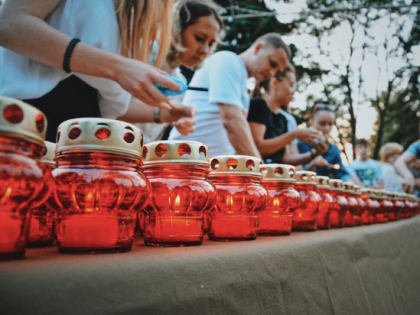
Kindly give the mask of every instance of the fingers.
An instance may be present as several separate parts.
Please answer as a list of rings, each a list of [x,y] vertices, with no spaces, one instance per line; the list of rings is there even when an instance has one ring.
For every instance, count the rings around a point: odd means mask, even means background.
[[[153,84],[148,84],[147,87],[147,91],[145,91],[149,94],[153,101],[152,103],[146,103],[152,106],[158,107],[165,108],[170,110],[172,108],[170,104],[169,99],[162,94]]]
[[[169,88],[170,89],[175,91],[179,91],[182,87],[177,83],[163,75],[158,74],[154,74],[156,75],[153,75],[153,82],[161,84]]]

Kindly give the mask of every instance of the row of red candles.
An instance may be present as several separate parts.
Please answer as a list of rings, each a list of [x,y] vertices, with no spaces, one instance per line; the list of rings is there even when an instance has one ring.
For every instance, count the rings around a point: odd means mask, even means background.
[[[316,176],[311,172],[295,172],[294,167],[287,165],[260,165],[260,159],[246,156],[218,156],[209,161],[207,146],[197,142],[161,141],[144,146],[144,154],[131,154],[129,149],[140,133],[130,124],[102,119],[76,119],[64,123],[59,127],[57,148],[54,162],[40,163],[44,146],[14,130],[6,132],[0,128],[0,245],[0,258],[24,257],[26,246],[51,245],[56,237],[59,252],[77,252],[128,251],[132,247],[137,220],[143,232],[145,244],[153,246],[176,246],[201,245],[205,228],[210,240],[255,240],[258,234],[273,235],[290,234],[292,230],[310,230],[347,227],[365,224],[383,223],[413,216],[419,213],[419,204],[415,198],[379,191],[367,190],[359,194],[348,183],[343,190],[341,181]],[[3,104],[3,123],[16,124],[17,112],[7,112]],[[115,146],[111,135],[121,132],[126,144]],[[93,131],[96,139],[79,136]]]

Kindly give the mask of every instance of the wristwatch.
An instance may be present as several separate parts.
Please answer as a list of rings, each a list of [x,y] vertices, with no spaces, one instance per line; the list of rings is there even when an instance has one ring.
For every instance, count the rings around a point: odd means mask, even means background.
[[[154,123],[161,123],[161,108],[157,107],[154,107],[153,112],[153,119]]]

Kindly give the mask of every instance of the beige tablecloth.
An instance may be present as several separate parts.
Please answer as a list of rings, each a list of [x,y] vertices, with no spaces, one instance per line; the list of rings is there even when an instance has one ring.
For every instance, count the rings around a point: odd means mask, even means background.
[[[0,314],[55,314],[59,315],[108,314],[201,314],[371,314],[420,314],[420,216],[397,222],[337,230],[297,233],[284,237],[261,237],[255,241],[223,243],[205,241],[204,246],[184,248],[146,248],[141,239],[137,239],[132,252],[120,254],[76,255],[57,254],[55,247],[28,250],[26,259],[18,261],[0,262]]]

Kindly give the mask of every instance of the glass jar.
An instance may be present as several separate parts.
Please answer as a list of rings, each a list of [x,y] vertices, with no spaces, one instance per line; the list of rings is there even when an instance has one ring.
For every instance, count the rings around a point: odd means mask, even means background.
[[[389,214],[388,219],[390,221],[396,221],[400,217],[400,213],[402,210],[404,206],[404,205],[399,199],[399,194],[396,192],[389,192],[389,199],[393,204],[392,210]]]
[[[417,212],[418,206],[416,203],[416,199],[417,199],[415,195],[411,194],[408,195],[409,204],[409,208],[410,208],[409,212],[409,216],[410,218],[416,216]]]
[[[317,229],[330,229],[330,217],[331,209],[333,208],[334,200],[330,193],[329,178],[325,176],[316,176],[316,191],[320,197],[319,212],[317,216]]]
[[[362,200],[366,203],[366,207],[365,210],[362,215],[362,224],[365,225],[375,224],[376,222],[376,214],[378,210],[379,206],[379,204],[375,198],[374,199],[373,189],[369,188],[362,188],[361,191],[361,196]]]
[[[54,231],[55,227],[55,209],[50,206],[46,202],[36,207],[31,209],[31,216],[28,240],[28,247],[34,247],[49,246],[53,244],[55,235]],[[41,162],[46,166],[46,184],[50,189],[52,191],[55,185],[51,172],[55,169],[55,156],[56,144],[51,142],[45,141],[46,150],[44,154],[41,158]]]
[[[411,205],[409,199],[409,195],[405,193],[402,193],[402,201],[404,204],[403,210],[402,211],[400,215],[401,220],[402,219],[405,219],[410,217]]]
[[[320,198],[316,192],[316,173],[308,171],[296,171],[296,184],[295,188],[299,193],[301,198],[301,202],[300,206],[296,209],[293,215],[292,230],[311,231],[315,231],[317,228],[317,215],[319,211]]]
[[[145,153],[143,171],[151,184],[151,197],[145,210],[147,214],[144,226],[144,241],[147,246],[182,246],[201,245],[203,240],[204,214],[214,206],[216,199],[216,192],[214,187],[208,179],[209,167],[208,148],[201,143],[193,141],[158,141],[149,143],[144,146]]]
[[[280,164],[269,164],[265,165],[262,165],[260,169],[262,174],[262,186],[268,191],[268,205],[264,210],[258,213],[258,235],[288,235],[291,233],[293,212],[300,204],[300,195],[294,188],[296,182],[295,175],[295,169],[293,166]]]
[[[386,223],[388,220],[389,214],[393,207],[393,203],[389,200],[388,201],[388,196],[387,191],[381,189],[377,189],[374,193],[375,193],[380,206],[376,215],[376,219],[377,223]]]
[[[133,125],[121,121],[95,118],[79,118],[63,122],[58,128],[56,157],[57,167],[53,172],[56,183],[53,201],[57,205],[57,245],[60,252],[121,252],[130,250],[133,244],[136,214],[145,204],[149,195],[149,184],[146,178],[140,170],[142,163],[142,145],[143,137],[141,131]]]
[[[41,111],[27,104],[15,99],[0,96],[0,259],[24,258],[30,225],[30,207],[44,203],[49,194],[49,188],[46,184],[48,177],[46,166],[41,163],[40,159],[46,149],[44,143],[47,124],[46,118]]]
[[[364,213],[366,209],[366,205],[365,201],[361,198],[361,190],[360,186],[356,185],[353,185],[353,194],[358,204],[358,207],[356,212],[354,216],[354,224],[355,226],[359,226],[362,225],[362,216]]]
[[[338,179],[330,179],[329,183],[330,187],[330,193],[333,198],[333,205],[330,212],[330,228],[344,228],[344,216],[347,211],[348,206],[348,202],[346,198],[342,195],[343,181]]]
[[[260,170],[261,160],[255,157],[239,155],[216,156],[210,160],[210,180],[215,185],[217,193],[217,199],[216,204],[211,210],[208,231],[209,240],[227,241],[234,240],[255,240],[257,236],[258,220],[258,213],[264,210],[268,203],[268,194],[261,184],[261,174]]]
[[[347,182],[343,182],[343,196],[347,199],[348,203],[347,210],[344,216],[344,226],[347,227],[353,227],[355,226],[355,222],[354,217],[358,212],[358,204],[357,200],[354,195],[354,185],[351,183]]]

